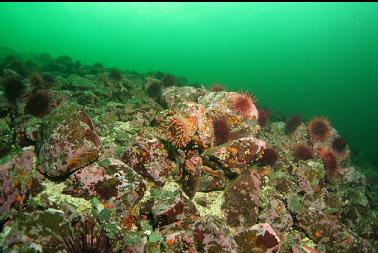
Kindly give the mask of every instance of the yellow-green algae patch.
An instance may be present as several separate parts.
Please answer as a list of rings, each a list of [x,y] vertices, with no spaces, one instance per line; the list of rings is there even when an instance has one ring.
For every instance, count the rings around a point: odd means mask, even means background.
[[[65,183],[55,183],[51,181],[47,180],[42,183],[44,190],[32,199],[36,203],[41,203],[48,202],[49,204],[58,205],[64,204],[66,203],[73,206],[79,213],[83,212],[92,208],[91,203],[83,198],[77,198],[67,194],[63,194],[62,192],[65,187]]]
[[[224,192],[222,191],[214,191],[209,193],[201,192],[197,192],[195,195],[193,203],[194,203],[196,207],[199,212],[201,217],[208,215],[213,215],[219,217],[223,217],[223,213],[221,209],[221,207],[224,201]],[[200,203],[204,201],[206,201],[206,205],[200,204]]]

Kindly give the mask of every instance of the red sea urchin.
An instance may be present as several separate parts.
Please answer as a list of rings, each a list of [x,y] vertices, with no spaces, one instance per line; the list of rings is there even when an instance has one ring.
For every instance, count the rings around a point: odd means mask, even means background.
[[[33,94],[29,97],[29,98],[24,109],[25,113],[30,114],[37,117],[41,117],[45,115],[49,112],[50,108],[50,95],[46,92],[38,92]]]
[[[263,154],[260,160],[261,161],[263,165],[267,165],[274,166],[277,161],[279,156],[277,152],[274,148],[269,148],[265,149]]]
[[[216,83],[212,86],[211,91],[216,92],[225,91],[225,88],[221,85],[217,83]]]
[[[286,131],[288,134],[292,134],[297,129],[299,125],[303,122],[302,117],[298,116],[299,115],[294,115],[289,118],[286,124]]]
[[[25,85],[23,84],[21,76],[14,74],[10,75],[8,75],[2,78],[1,83],[3,87],[5,96],[9,101],[13,102],[22,95],[23,92],[25,88]]]
[[[84,217],[77,223],[71,226],[72,231],[70,231],[68,235],[63,234],[58,237],[63,243],[66,252],[71,253],[112,253],[112,243],[106,234],[105,230],[103,230],[97,220],[91,217]]]
[[[247,93],[242,93],[244,94],[238,94],[233,98],[232,103],[232,109],[236,112],[242,116],[246,117],[250,115],[254,108],[254,101],[253,96]]]
[[[260,109],[259,111],[258,109],[258,122],[261,127],[265,127],[268,123],[269,122],[269,118],[270,114],[268,110],[264,110]]]
[[[345,151],[347,144],[347,143],[343,137],[339,136],[337,137],[333,140],[332,145],[333,150],[339,153],[341,153]]]
[[[294,155],[294,157],[296,161],[303,160],[308,160],[313,158],[313,156],[312,149],[307,145],[303,143],[299,143],[295,145],[293,149]]]
[[[318,142],[322,142],[326,140],[330,137],[332,128],[330,123],[326,118],[322,118],[316,117],[311,120],[308,126],[310,136],[312,140]]]
[[[215,134],[216,144],[218,145],[222,144],[226,142],[230,139],[231,133],[227,120],[225,117],[218,117],[213,120],[214,136]]]
[[[117,69],[112,69],[111,71],[110,69],[109,76],[113,81],[117,81],[118,82],[122,80],[122,75],[121,71],[120,71]]]

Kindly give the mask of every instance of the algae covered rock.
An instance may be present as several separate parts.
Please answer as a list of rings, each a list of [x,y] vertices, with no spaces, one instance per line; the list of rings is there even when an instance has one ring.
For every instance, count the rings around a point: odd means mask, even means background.
[[[242,174],[232,183],[225,189],[225,201],[222,207],[226,220],[229,225],[233,227],[244,226],[250,226],[254,225],[257,221],[258,212],[260,200],[259,194],[261,183],[261,176],[256,170],[249,169]]]
[[[173,107],[160,113],[158,119],[163,139],[169,141],[177,148],[181,148],[190,147],[196,149],[206,149],[214,144],[214,137],[213,120],[203,105],[192,102],[184,102],[173,105]]]
[[[215,146],[205,151],[203,154],[204,159],[207,164],[211,165],[211,167],[223,170],[228,177],[234,177],[240,174],[242,168],[252,162],[257,160],[261,156],[263,151],[265,147],[265,143],[262,141],[253,137],[245,137],[235,140],[231,141],[219,146]]]
[[[25,203],[30,193],[35,194],[37,190],[40,179],[40,175],[33,169],[35,164],[36,156],[33,147],[27,147],[14,154],[4,158],[0,162],[0,182],[2,186],[0,190],[0,219],[4,218],[8,211],[13,207],[21,209]]]
[[[85,166],[97,159],[99,153],[101,144],[92,121],[88,115],[81,108],[75,104],[66,104],[52,112],[44,119],[41,146],[39,153],[39,159],[40,169],[50,177],[59,177],[64,176],[77,169]]]
[[[227,178],[222,170],[214,170],[211,168],[207,166],[202,166],[201,169],[201,174],[199,182],[199,189],[197,189],[201,192],[208,192],[215,191],[224,190],[228,183],[228,179]]]
[[[143,176],[144,179],[151,181],[160,186],[164,185],[167,176],[169,172],[173,170],[173,166],[172,162],[168,159],[168,153],[165,148],[165,147],[157,138],[153,138],[149,139],[141,136],[137,136],[134,141],[134,143],[123,153],[122,160],[139,174]]]
[[[371,245],[365,240],[359,237],[347,228],[348,227],[332,217],[333,216],[328,215],[323,212],[312,209],[300,211],[297,216],[298,226],[303,229],[310,239],[319,244],[324,246],[327,251],[340,252],[349,252],[353,251],[364,252],[370,252]]]
[[[162,103],[168,107],[172,107],[172,106],[181,102],[198,102],[198,98],[206,93],[206,89],[197,88],[189,86],[180,86],[182,87],[175,86],[171,86],[163,89],[161,94],[161,98],[160,99]]]
[[[256,252],[263,252],[270,253],[279,252],[280,246],[280,239],[272,228],[269,223],[260,223],[247,228],[242,228],[238,230],[234,238],[236,242],[239,247],[239,252],[251,253]]]
[[[13,143],[13,135],[12,131],[7,122],[5,119],[0,119],[0,157],[1,157],[6,153],[11,150],[11,146]]]
[[[211,252],[234,253],[238,252],[237,245],[231,235],[231,231],[224,222],[223,220],[217,217],[209,215],[210,216],[205,216],[193,224],[192,228],[195,240],[198,245],[200,252]]]
[[[100,164],[94,163],[83,168],[73,173],[68,180],[63,193],[78,197],[82,197],[89,200],[94,197],[106,202],[108,207],[116,208],[122,214],[127,216],[126,212],[136,204],[143,196],[145,189],[145,185],[142,181],[142,177],[121,161],[116,159],[105,159]]]

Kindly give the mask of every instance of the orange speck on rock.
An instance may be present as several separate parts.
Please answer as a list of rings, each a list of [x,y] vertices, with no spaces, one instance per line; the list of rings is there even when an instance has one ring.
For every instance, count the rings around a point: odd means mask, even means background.
[[[126,230],[129,231],[131,229],[133,224],[136,219],[136,217],[132,215],[129,215],[123,219],[123,224]]]
[[[175,224],[178,228],[179,227],[183,224],[183,221],[176,221]]]
[[[22,195],[18,195],[16,198],[17,203],[18,202],[22,202],[23,198]]]
[[[174,239],[169,239],[168,241],[167,239],[167,244],[169,247],[173,246],[174,242]]]
[[[318,229],[317,231],[315,231],[314,235],[316,238],[320,238],[321,237],[321,233]]]
[[[105,199],[102,203],[103,203],[104,207],[105,208],[109,208],[110,205],[109,204]]]
[[[317,194],[318,193],[320,192],[322,188],[318,185],[317,185],[314,190]]]
[[[324,148],[319,148],[318,151],[319,156],[322,157],[325,155],[326,151]]]
[[[237,148],[233,146],[230,146],[227,148],[229,152],[233,155],[236,155],[238,151],[238,149]]]

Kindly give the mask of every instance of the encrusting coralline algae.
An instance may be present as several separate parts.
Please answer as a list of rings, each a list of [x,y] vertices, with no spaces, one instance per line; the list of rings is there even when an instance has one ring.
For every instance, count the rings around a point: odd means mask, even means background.
[[[195,87],[160,72],[144,74],[107,69],[101,65],[83,66],[67,57],[42,62],[40,57],[31,56],[29,60],[37,64],[27,67],[23,58],[7,57],[2,60],[2,90],[0,94],[1,126],[0,206],[1,231],[0,238],[0,251],[5,252],[285,252],[373,252],[377,245],[377,211],[368,196],[366,178],[351,165],[349,148],[329,122],[317,117],[307,125],[297,116],[287,122],[269,122],[268,113],[263,113],[252,95],[225,90],[218,85],[212,91],[203,87]],[[31,109],[35,101],[30,99],[35,94],[46,94],[46,101]],[[227,130],[227,137],[216,137]],[[214,124],[217,119],[221,119],[223,124]],[[259,114],[265,117],[259,124]]]

